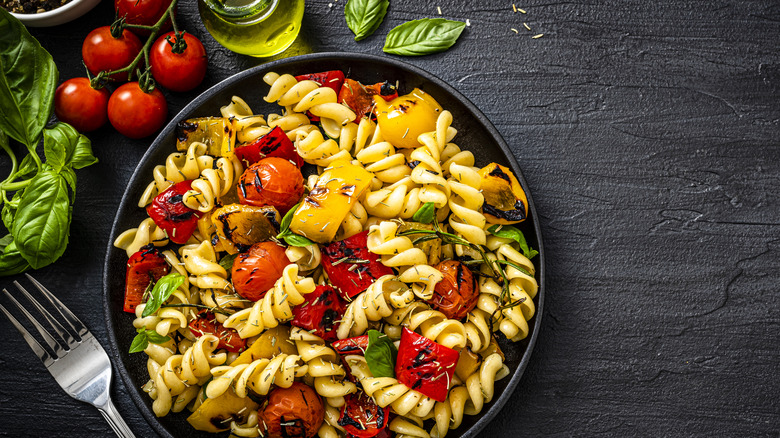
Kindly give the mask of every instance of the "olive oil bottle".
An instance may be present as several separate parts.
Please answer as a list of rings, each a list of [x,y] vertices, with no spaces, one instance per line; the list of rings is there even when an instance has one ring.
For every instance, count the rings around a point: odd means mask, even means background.
[[[304,8],[304,0],[198,0],[200,16],[206,28],[218,43],[234,52],[258,57],[272,56],[285,50],[293,43],[300,31]]]

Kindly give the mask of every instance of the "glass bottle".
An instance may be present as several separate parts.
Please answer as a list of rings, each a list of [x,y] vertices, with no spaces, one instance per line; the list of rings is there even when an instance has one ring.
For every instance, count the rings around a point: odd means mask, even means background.
[[[206,28],[216,41],[228,49],[237,53],[260,57],[272,56],[285,50],[293,43],[300,31],[304,8],[304,0],[198,0],[200,16]]]

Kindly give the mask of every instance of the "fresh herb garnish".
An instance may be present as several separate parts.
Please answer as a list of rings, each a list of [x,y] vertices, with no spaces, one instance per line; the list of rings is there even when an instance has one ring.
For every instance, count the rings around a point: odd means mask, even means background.
[[[508,225],[493,225],[486,230],[496,236],[513,240],[518,243],[525,257],[531,259],[537,255],[538,255],[538,251],[535,250],[528,245],[523,233],[518,228]]]
[[[146,329],[142,327],[136,330],[138,334],[134,337],[129,350],[129,353],[134,353],[144,351],[148,346],[150,342],[156,344],[162,344],[172,339],[170,337],[161,335],[154,330]]]
[[[444,51],[450,48],[457,40],[466,26],[465,22],[454,21],[441,18],[425,18],[404,23],[392,29],[387,36],[383,51],[392,54],[406,56],[420,56]]]
[[[368,330],[369,341],[365,353],[366,361],[374,377],[395,377],[395,364],[398,351],[391,339],[387,335],[375,330]]]
[[[414,213],[412,219],[413,221],[426,224],[429,224],[433,222],[435,218],[435,204],[432,202],[427,202]]]
[[[345,7],[345,18],[348,26],[355,35],[355,41],[359,41],[373,34],[382,22],[386,14],[389,4],[389,0],[349,0]]]
[[[234,262],[238,255],[238,253],[234,254],[230,254],[226,255],[219,260],[219,265],[229,273],[231,272]]]
[[[154,314],[173,293],[174,291],[184,283],[185,277],[177,272],[173,272],[162,277],[156,282],[150,294],[142,313],[142,317],[146,317]]]
[[[282,219],[280,226],[280,232],[276,237],[276,239],[285,241],[289,246],[303,247],[315,244],[313,241],[303,236],[293,233],[289,228],[295,212],[301,203],[299,202],[288,211]]]

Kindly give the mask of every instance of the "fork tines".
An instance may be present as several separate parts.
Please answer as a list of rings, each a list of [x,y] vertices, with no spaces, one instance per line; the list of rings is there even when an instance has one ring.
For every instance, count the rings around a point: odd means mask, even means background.
[[[4,292],[37,330],[48,346],[49,350],[45,349],[15,317],[0,303],[0,309],[8,318],[21,334],[25,340],[47,367],[64,353],[79,344],[89,333],[85,325],[55,296],[39,282],[27,273],[27,277],[59,314],[62,318],[56,318],[17,281],[13,282],[14,286],[21,292],[47,321],[52,329],[63,342],[59,342],[41,324],[5,287]],[[64,327],[58,320],[64,320],[69,329]]]

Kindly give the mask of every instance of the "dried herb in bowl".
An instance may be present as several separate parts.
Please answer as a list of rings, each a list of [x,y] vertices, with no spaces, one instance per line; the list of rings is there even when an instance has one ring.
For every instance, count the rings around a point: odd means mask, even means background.
[[[52,10],[64,5],[72,0],[0,0],[0,6],[10,12],[16,13],[29,14],[40,13]]]

